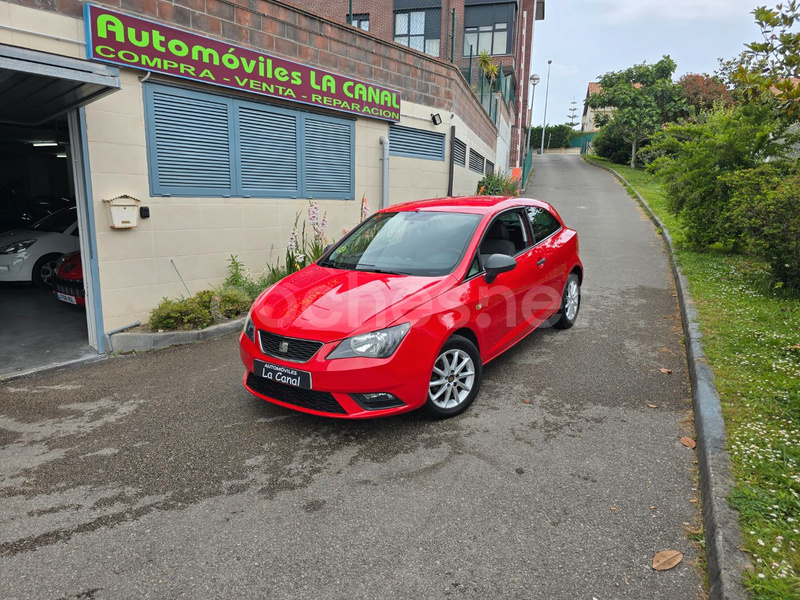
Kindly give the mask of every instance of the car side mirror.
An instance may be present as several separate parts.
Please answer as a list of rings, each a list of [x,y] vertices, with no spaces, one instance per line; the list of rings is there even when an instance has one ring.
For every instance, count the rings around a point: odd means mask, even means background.
[[[503,254],[491,254],[485,262],[484,267],[485,273],[484,278],[487,283],[491,284],[499,274],[513,270],[517,265],[516,259],[510,256]]]

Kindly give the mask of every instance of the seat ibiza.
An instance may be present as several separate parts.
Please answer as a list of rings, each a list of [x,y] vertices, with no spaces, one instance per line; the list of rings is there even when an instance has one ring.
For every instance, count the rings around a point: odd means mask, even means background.
[[[435,417],[453,417],[468,408],[479,392],[483,366],[545,323],[565,330],[574,324],[578,315],[583,271],[576,232],[565,225],[553,206],[529,199],[482,196],[426,200],[393,206],[376,213],[327,250],[319,261],[281,280],[263,292],[253,304],[240,337],[240,354],[245,368],[244,385],[251,393],[269,402],[311,414],[343,418],[367,418],[392,415],[424,407]]]

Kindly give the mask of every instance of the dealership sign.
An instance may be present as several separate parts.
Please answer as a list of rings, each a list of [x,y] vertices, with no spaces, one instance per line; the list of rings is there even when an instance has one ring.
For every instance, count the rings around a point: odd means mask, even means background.
[[[87,34],[87,55],[89,59],[151,71],[282,99],[395,122],[400,120],[400,96],[398,92],[279,58],[179,29],[87,4],[84,8]]]

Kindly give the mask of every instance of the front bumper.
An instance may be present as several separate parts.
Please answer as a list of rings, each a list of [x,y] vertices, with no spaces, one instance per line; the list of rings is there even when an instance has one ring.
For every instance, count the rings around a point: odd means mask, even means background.
[[[6,255],[0,255],[0,281],[12,282],[21,281],[30,281],[31,277],[30,268],[25,269],[26,259],[16,254]]]
[[[259,346],[242,333],[240,337],[240,355],[246,371],[242,380],[246,389],[261,399],[298,411],[327,417],[359,419],[389,416],[417,409],[426,403],[431,370],[438,347],[412,327],[396,352],[388,359],[352,358],[326,360],[327,355],[337,346],[338,341],[324,344],[309,361],[301,363],[287,361],[263,354]],[[293,369],[310,372],[313,388],[309,390],[294,387],[261,377],[254,372],[254,359]],[[400,405],[385,408],[367,403],[360,394],[388,393],[397,398]]]

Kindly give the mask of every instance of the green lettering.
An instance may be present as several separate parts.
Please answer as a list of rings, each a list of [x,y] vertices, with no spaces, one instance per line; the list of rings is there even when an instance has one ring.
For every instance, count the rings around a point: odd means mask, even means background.
[[[137,33],[136,29],[132,27],[127,27],[127,36],[130,43],[136,46],[141,47],[148,47],[150,43],[150,37],[149,32],[143,31],[141,33],[141,38],[137,39],[136,35]]]
[[[109,31],[113,32],[115,41],[122,44],[125,40],[125,32],[122,22],[116,17],[112,15],[102,14],[97,18],[97,27],[98,37],[104,38],[108,38]]]
[[[211,48],[207,48],[198,45],[192,47],[191,52],[192,60],[198,61],[199,60],[207,64],[211,63],[218,66],[220,63],[219,55],[217,51]]]

